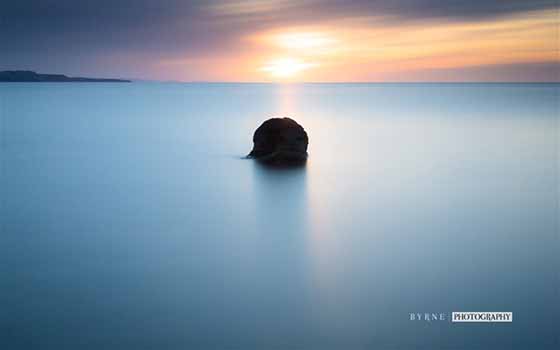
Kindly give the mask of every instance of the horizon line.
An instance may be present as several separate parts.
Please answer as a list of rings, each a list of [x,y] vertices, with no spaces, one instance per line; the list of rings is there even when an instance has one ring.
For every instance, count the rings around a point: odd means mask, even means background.
[[[560,84],[560,79],[552,80],[510,80],[494,81],[490,80],[442,81],[433,80],[433,81],[414,80],[408,81],[388,80],[384,81],[380,80],[368,81],[297,81],[283,80],[274,81],[270,80],[252,81],[230,81],[208,80],[184,80],[162,79],[130,78],[132,77],[100,77],[80,74],[76,75],[65,73],[43,73],[30,69],[9,69],[7,70],[0,70],[0,72],[30,72],[42,75],[63,75],[70,78],[108,79],[130,80],[130,82],[161,83],[192,84],[282,84],[286,85],[295,84]]]
[[[560,84],[560,80],[556,81],[295,81],[291,82],[285,81],[226,81],[186,81],[164,80],[149,80],[145,79],[123,78],[138,83],[164,83],[187,84],[283,84],[287,85],[294,84]]]

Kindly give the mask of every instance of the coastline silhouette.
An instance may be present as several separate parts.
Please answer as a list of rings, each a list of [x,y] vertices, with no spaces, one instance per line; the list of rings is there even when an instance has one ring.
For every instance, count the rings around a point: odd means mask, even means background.
[[[100,78],[78,77],[71,77],[61,74],[43,74],[32,71],[24,70],[14,70],[12,71],[0,71],[0,82],[131,82],[130,80],[109,78]]]

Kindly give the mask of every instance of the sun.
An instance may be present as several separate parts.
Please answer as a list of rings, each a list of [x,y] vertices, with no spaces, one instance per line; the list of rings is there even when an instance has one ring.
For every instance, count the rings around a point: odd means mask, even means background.
[[[260,70],[268,73],[272,76],[278,78],[288,78],[296,76],[299,73],[317,65],[314,63],[306,62],[300,59],[288,57],[284,58],[280,58],[269,61],[265,65],[260,68]]]

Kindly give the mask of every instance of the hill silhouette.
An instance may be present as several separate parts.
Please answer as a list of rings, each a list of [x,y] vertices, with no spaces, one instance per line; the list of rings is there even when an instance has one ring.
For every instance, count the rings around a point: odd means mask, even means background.
[[[33,71],[21,70],[15,70],[13,71],[0,71],[0,82],[130,82],[130,80],[119,79],[101,78],[71,77],[60,74],[43,74],[37,73]]]

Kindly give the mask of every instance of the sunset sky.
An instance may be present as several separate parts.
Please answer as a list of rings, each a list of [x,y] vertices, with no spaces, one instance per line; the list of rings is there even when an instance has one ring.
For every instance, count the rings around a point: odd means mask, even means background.
[[[447,0],[338,1],[248,0],[235,1],[121,0],[78,1],[68,0],[7,0],[0,3],[0,70],[25,69],[78,76],[113,77],[154,80],[201,81],[299,81],[324,82],[413,81],[560,81],[559,32],[559,9],[557,0],[459,1]]]

